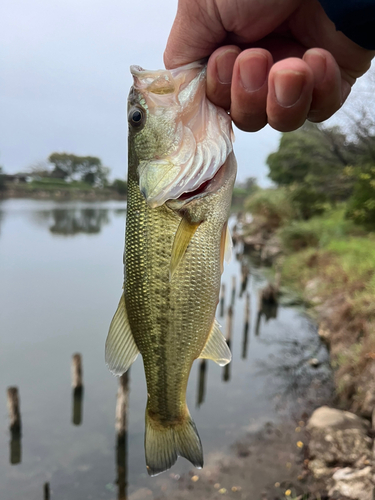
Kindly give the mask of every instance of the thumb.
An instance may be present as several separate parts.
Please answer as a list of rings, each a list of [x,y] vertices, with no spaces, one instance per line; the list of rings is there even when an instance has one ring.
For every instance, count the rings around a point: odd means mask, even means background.
[[[225,40],[226,32],[222,24],[214,2],[207,0],[179,0],[177,13],[169,36],[164,54],[164,63],[166,68],[170,69],[207,57]]]

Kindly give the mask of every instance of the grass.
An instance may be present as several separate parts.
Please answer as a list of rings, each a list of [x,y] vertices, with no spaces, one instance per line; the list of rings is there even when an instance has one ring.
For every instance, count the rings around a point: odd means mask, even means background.
[[[61,179],[42,179],[38,180],[34,180],[27,184],[21,186],[26,189],[31,191],[40,190],[70,190],[74,189],[85,190],[91,190],[94,188],[89,184],[78,181],[73,181],[68,183]]]
[[[362,228],[345,219],[345,208],[341,207],[322,216],[305,221],[292,221],[279,228],[279,235],[285,250],[281,266],[283,284],[292,288],[298,293],[303,295],[313,305],[323,305],[328,328],[331,332],[331,362],[336,371],[335,376],[337,391],[350,408],[351,403],[361,407],[362,389],[363,381],[358,383],[369,364],[375,360],[375,234],[367,232]]]

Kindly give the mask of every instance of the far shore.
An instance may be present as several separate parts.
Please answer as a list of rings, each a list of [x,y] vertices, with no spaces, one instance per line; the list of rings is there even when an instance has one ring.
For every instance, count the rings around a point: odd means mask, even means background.
[[[118,200],[126,201],[127,196],[109,188],[88,188],[84,189],[70,188],[48,189],[32,189],[27,185],[23,186],[18,185],[10,187],[5,190],[0,192],[0,200],[20,198],[46,200],[44,199],[55,200],[76,200],[95,201]]]

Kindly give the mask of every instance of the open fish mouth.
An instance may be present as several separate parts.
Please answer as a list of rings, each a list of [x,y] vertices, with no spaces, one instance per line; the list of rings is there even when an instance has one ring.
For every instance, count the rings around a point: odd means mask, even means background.
[[[147,71],[137,67],[132,67],[135,90],[141,94],[147,106],[150,115],[163,117],[173,115],[173,121],[170,127],[173,134],[173,143],[168,152],[160,157],[140,160],[138,168],[139,186],[149,206],[154,209],[169,200],[182,200],[199,196],[205,193],[231,153],[233,136],[230,117],[224,110],[213,105],[206,97],[206,67],[200,61],[175,70],[165,71]]]
[[[185,192],[174,201],[181,203],[187,203],[193,200],[193,199],[202,198],[211,194],[219,190],[222,185],[224,184],[225,180],[228,176],[226,174],[229,169],[226,164],[221,166],[212,178],[202,183],[198,188],[193,191]]]

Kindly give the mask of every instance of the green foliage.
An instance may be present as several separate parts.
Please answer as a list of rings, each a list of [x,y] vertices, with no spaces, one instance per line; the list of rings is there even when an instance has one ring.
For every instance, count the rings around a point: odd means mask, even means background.
[[[127,181],[120,179],[115,179],[110,187],[117,191],[118,194],[126,196],[128,188]]]
[[[293,184],[290,189],[290,199],[298,214],[300,219],[309,219],[314,216],[322,214],[328,207],[326,194],[319,192],[307,185],[303,185]]]
[[[295,217],[295,213],[286,189],[262,189],[257,191],[245,201],[245,209],[256,216],[260,216],[267,221],[267,227],[271,230],[279,227],[287,221]]]
[[[329,129],[307,122],[304,126],[296,131],[282,134],[278,151],[270,155],[267,159],[267,163],[270,169],[269,177],[279,186],[302,185],[308,190],[311,196],[321,197],[319,204],[325,199],[335,202],[339,200],[347,199],[351,192],[354,181],[344,173],[346,166],[350,164],[353,157],[353,152],[348,140],[337,126]],[[307,218],[306,205],[304,209]]]
[[[363,229],[354,225],[352,221],[345,219],[345,207],[340,207],[326,212],[323,217],[315,217],[308,220],[295,220],[284,226],[279,230],[279,235],[287,251],[298,251],[305,248],[312,247],[320,248],[327,247],[330,241],[336,239],[339,241],[347,241],[350,236],[362,236],[366,235]]]
[[[302,222],[295,221],[289,225],[282,227],[279,234],[282,242],[285,249],[289,251],[299,251],[305,248],[312,247],[317,247],[319,244],[319,234],[315,228]]]
[[[46,191],[67,190],[72,190],[76,189],[83,190],[92,190],[93,187],[89,184],[84,182],[78,181],[67,182],[63,179],[51,178],[42,178],[38,179],[34,179],[23,187],[30,191],[35,191],[42,190]]]
[[[351,170],[352,174],[356,179],[353,194],[348,203],[347,217],[360,224],[366,225],[370,228],[375,228],[375,164],[368,163]]]
[[[55,166],[50,177],[67,180],[71,180],[75,177],[84,182],[92,186],[96,185],[103,186],[107,184],[108,180],[107,180],[109,169],[103,166],[101,160],[96,157],[88,156],[84,157],[66,153],[52,153],[47,160]]]

